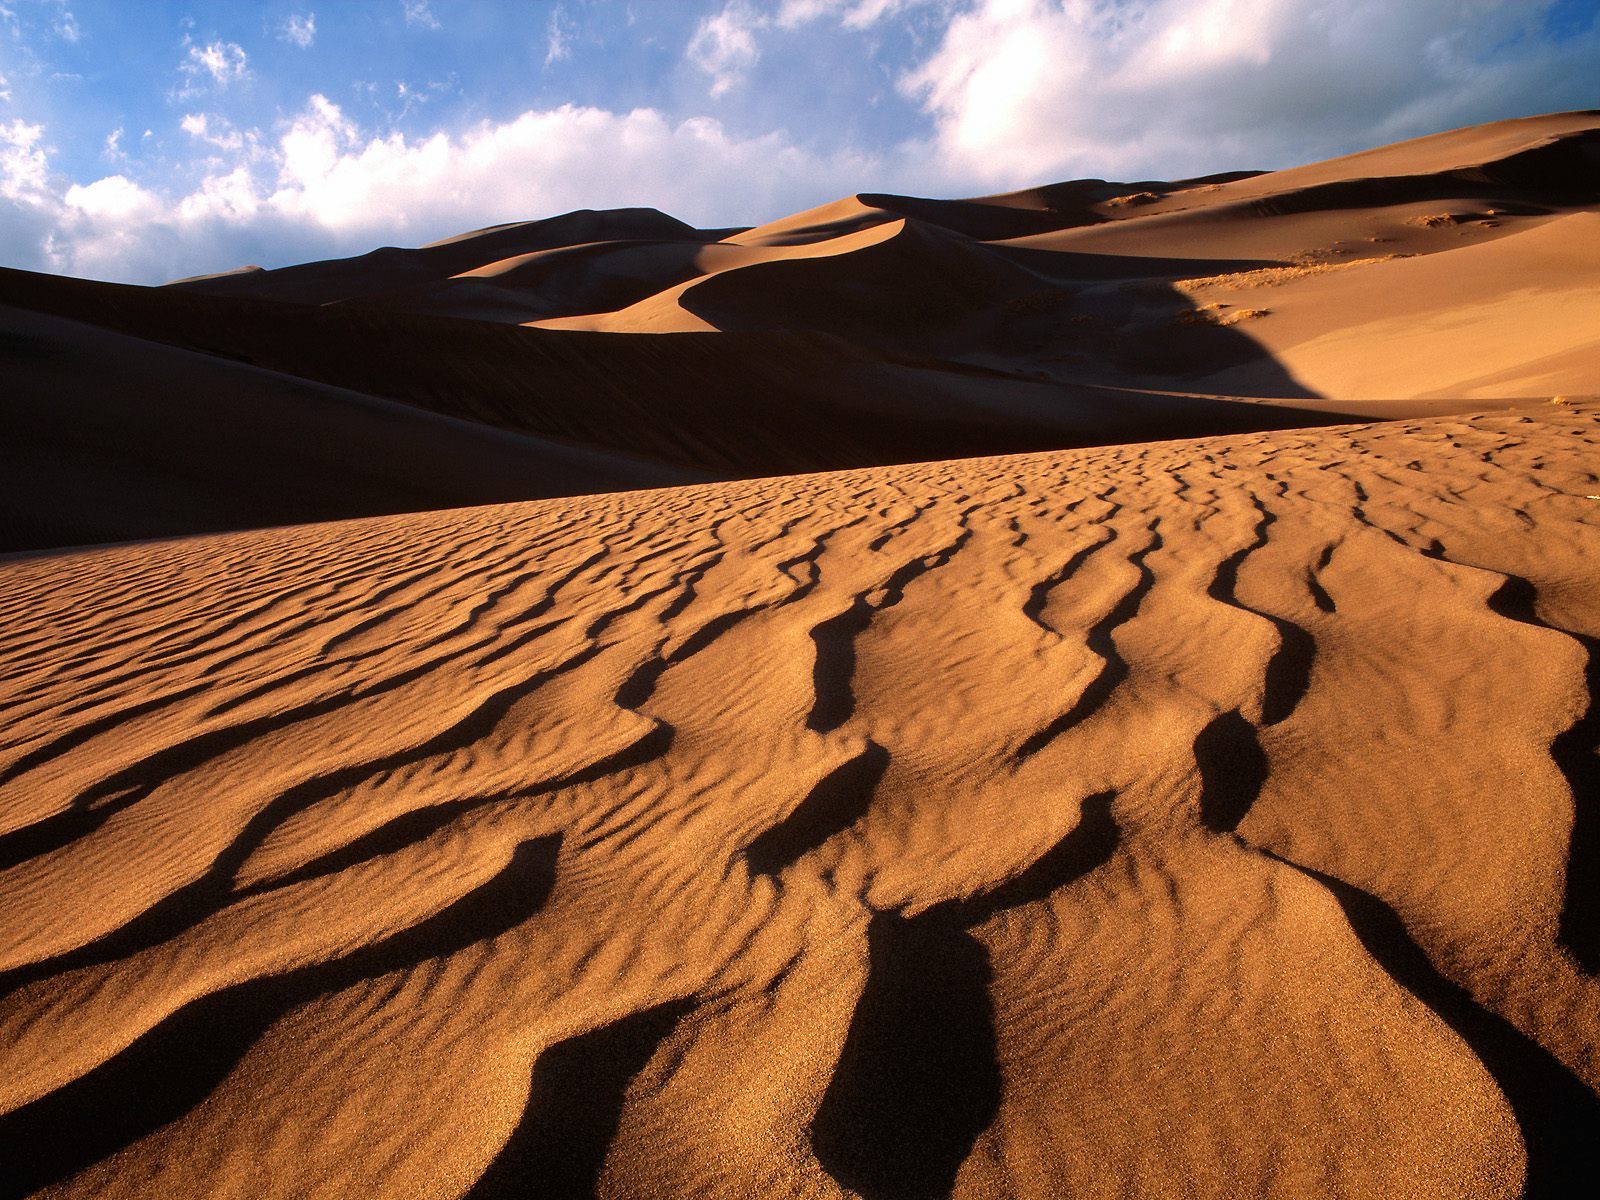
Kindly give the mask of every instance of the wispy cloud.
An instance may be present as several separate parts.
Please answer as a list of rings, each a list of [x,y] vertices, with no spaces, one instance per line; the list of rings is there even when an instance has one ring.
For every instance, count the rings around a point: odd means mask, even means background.
[[[572,41],[576,33],[576,29],[566,14],[563,6],[559,4],[551,11],[547,24],[547,49],[544,63],[547,67],[556,62],[570,57]]]
[[[431,11],[429,5],[429,0],[401,0],[404,18],[407,25],[436,31],[441,28],[440,23]]]
[[[13,201],[36,202],[47,194],[49,176],[48,155],[43,142],[44,127],[39,124],[31,124],[18,118],[7,124],[0,124],[0,196]]]
[[[235,151],[242,149],[246,143],[246,137],[225,119],[204,113],[189,113],[180,120],[180,128],[191,137],[222,150]]]
[[[316,32],[315,12],[308,12],[304,14],[292,14],[287,17],[280,31],[280,38],[303,49],[308,48],[313,44]]]
[[[825,18],[832,18],[840,28],[859,32],[905,9],[928,6],[939,0],[785,0],[777,6],[756,7],[747,0],[730,0],[719,10],[701,19],[686,49],[689,62],[711,77],[710,95],[720,97],[735,89],[761,58],[760,38],[770,30],[791,31]]]
[[[200,93],[208,80],[221,89],[248,76],[248,61],[246,53],[240,45],[231,42],[213,41],[203,45],[189,44],[185,59],[180,63],[179,70],[186,80],[178,95],[184,98]]]
[[[701,20],[688,45],[687,54],[690,62],[711,77],[710,95],[720,97],[736,87],[760,57],[756,33],[768,23],[768,19],[738,0],[718,12]]]

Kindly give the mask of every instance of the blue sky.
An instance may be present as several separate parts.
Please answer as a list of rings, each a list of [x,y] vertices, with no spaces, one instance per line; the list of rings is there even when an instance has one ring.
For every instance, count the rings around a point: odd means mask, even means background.
[[[966,196],[1077,176],[1134,179],[1288,165],[1467,123],[1600,104],[1600,0],[682,0],[365,0],[246,3],[164,0],[0,0],[0,264],[145,283],[254,261],[268,266],[393,244],[416,244],[475,227],[587,207],[650,204],[702,225],[752,224],[863,189]]]

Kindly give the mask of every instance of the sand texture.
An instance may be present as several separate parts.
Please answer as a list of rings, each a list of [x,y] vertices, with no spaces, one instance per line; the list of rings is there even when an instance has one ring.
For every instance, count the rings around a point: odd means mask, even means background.
[[[1586,1196],[1596,1179],[1600,1028],[1595,675],[1600,634],[1600,405],[1548,405],[1537,411],[833,473],[371,519],[14,560],[0,572],[6,720],[0,764],[0,1194],[75,1196],[1372,1196]]]

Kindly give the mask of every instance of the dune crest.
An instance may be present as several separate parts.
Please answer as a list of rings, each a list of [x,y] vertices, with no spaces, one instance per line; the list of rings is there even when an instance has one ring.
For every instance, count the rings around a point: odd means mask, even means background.
[[[1500,122],[1288,170],[1171,181],[1074,180],[997,196],[949,201],[867,191],[753,228],[698,229],[654,209],[583,210],[334,261],[193,278],[160,288],[133,288],[0,270],[0,305],[92,328],[56,334],[65,352],[44,373],[9,341],[0,349],[19,385],[0,403],[29,436],[21,460],[72,462],[75,494],[35,502],[35,480],[0,487],[0,551],[640,486],[1304,426],[1360,417],[1427,416],[1597,392],[1594,221],[1600,217],[1600,115],[1588,111]],[[105,382],[84,364],[105,347],[100,330],[202,357],[138,354],[140,392],[191,397],[253,366],[252,392],[337,445],[348,435],[350,392],[386,417],[397,460],[426,458],[435,421],[403,419],[406,408],[500,430],[496,472],[480,483],[452,465],[417,483],[410,504],[397,482],[349,487],[338,463],[293,453],[301,496],[233,495],[212,481],[186,481],[189,521],[168,477],[141,500],[149,449],[172,441],[177,405],[156,406],[130,445],[117,411],[91,399],[75,401],[68,430],[52,396],[103,396]]]

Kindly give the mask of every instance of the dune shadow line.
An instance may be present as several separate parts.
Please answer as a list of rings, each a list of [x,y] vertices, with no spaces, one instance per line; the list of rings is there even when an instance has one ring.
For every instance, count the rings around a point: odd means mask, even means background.
[[[992,969],[986,949],[969,929],[1003,910],[1039,901],[1108,861],[1119,842],[1108,792],[1086,798],[1077,826],[1022,873],[968,901],[946,901],[912,918],[877,911],[867,926],[869,973],[837,1064],[811,1126],[812,1146],[819,1162],[837,1181],[869,1200],[922,1200],[950,1195],[959,1169],[1000,1108],[1001,1090],[990,989]]]
[[[1573,824],[1570,834],[1563,903],[1558,924],[1558,940],[1569,950],[1582,970],[1591,975],[1600,974],[1600,752],[1600,644],[1600,640],[1576,631],[1550,625],[1537,613],[1537,589],[1528,578],[1510,574],[1487,602],[1491,610],[1504,618],[1561,633],[1576,642],[1585,653],[1584,678],[1586,705],[1582,714],[1551,742],[1550,755],[1567,782],[1573,800]]]
[[[1206,828],[1219,833],[1232,833],[1252,807],[1268,777],[1268,763],[1254,726],[1236,709],[1217,716],[1202,729],[1195,739],[1193,751],[1201,779],[1200,818]]]
[[[1084,634],[1087,647],[1102,660],[1101,669],[1069,708],[1026,739],[1016,750],[1014,757],[1020,761],[1037,754],[1063,734],[1098,711],[1127,677],[1131,670],[1115,644],[1114,631],[1135,617],[1155,583],[1154,571],[1147,565],[1147,558],[1163,545],[1164,540],[1157,530],[1158,521],[1152,521],[1149,527],[1150,539],[1144,546],[1128,555],[1127,560],[1140,573],[1134,584],[1103,617],[1088,628]],[[1119,536],[1113,530],[1105,545]]]
[[[517,1200],[534,1195],[559,1200],[584,1200],[595,1195],[609,1147],[619,1126],[627,1088],[693,1005],[687,1001],[676,1001],[650,1008],[548,1047],[534,1062],[529,1098],[520,1122],[491,1164],[462,1200]]]
[[[1467,990],[1442,974],[1410,935],[1399,915],[1381,899],[1347,882],[1258,847],[1257,851],[1321,884],[1336,899],[1358,940],[1393,980],[1423,1002],[1467,1044],[1499,1086],[1519,1124],[1528,1156],[1524,1200],[1563,1200],[1592,1195],[1600,1156],[1600,1098],[1544,1047],[1503,1018],[1478,1003]]]
[[[888,751],[870,739],[863,750],[822,778],[785,818],[758,835],[744,850],[751,871],[775,875],[865,815],[891,759]]]
[[[184,1116],[210,1094],[275,1022],[314,998],[453,954],[514,928],[540,910],[554,885],[559,834],[521,842],[505,867],[492,878],[417,925],[328,963],[310,965],[226,989],[185,1005],[121,1051],[85,1075],[0,1118],[0,1200],[19,1200],[82,1170]]]

